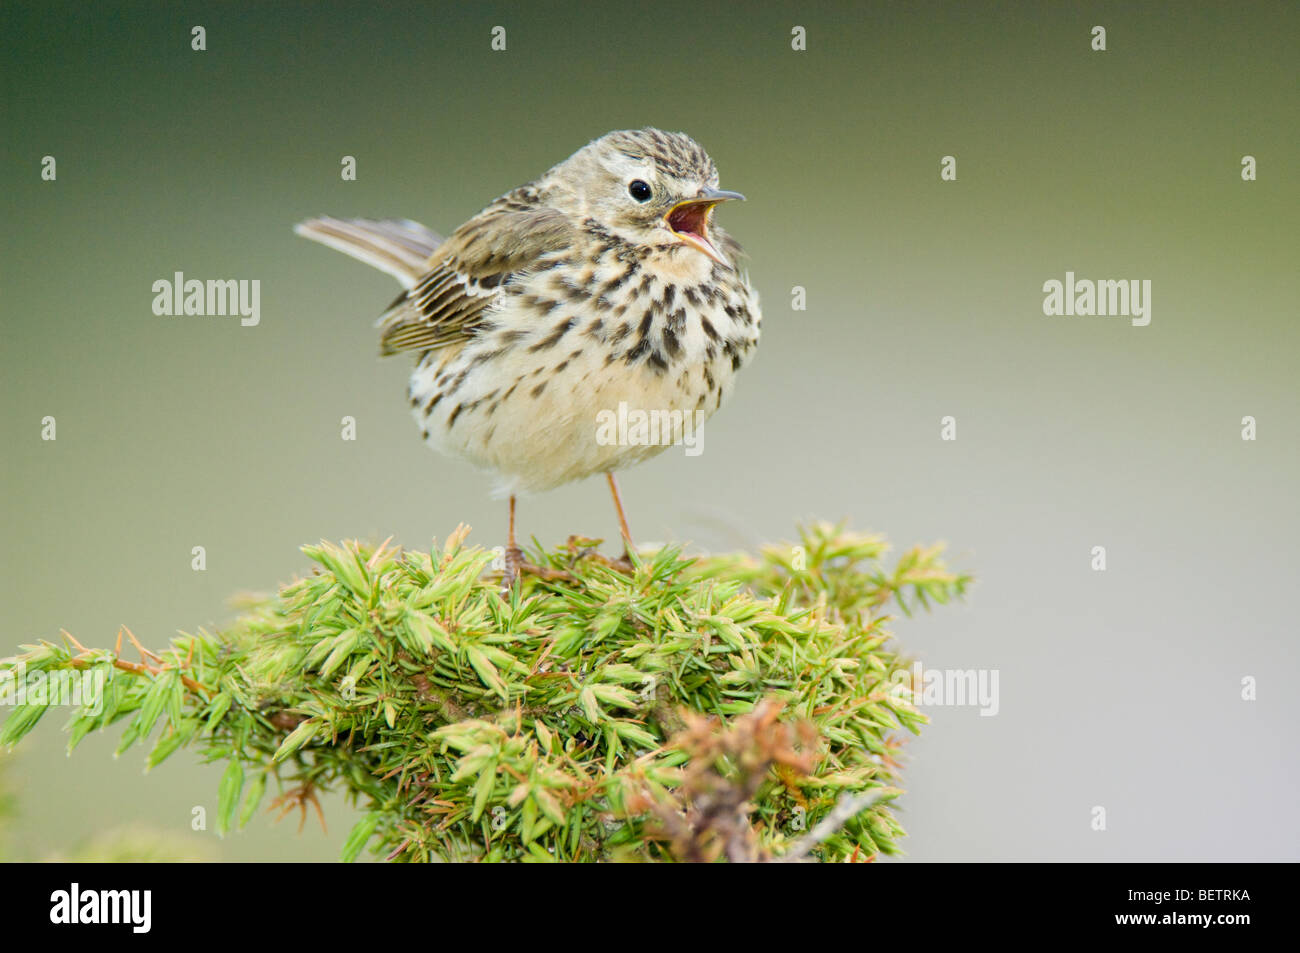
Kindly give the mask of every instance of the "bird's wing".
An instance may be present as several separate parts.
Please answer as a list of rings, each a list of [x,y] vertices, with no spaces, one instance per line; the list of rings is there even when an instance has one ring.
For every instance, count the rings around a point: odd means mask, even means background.
[[[395,277],[408,289],[413,288],[428,271],[431,257],[443,241],[441,237],[417,222],[406,220],[339,219],[328,217],[320,217],[297,224],[294,230],[297,234],[349,255]]]
[[[429,269],[414,286],[396,300],[380,320],[382,354],[435,349],[464,340],[472,334],[481,315],[501,291],[501,285],[513,275],[534,267],[543,255],[570,247],[577,231],[567,216],[552,208],[524,206],[507,196],[461,226],[438,250]]]

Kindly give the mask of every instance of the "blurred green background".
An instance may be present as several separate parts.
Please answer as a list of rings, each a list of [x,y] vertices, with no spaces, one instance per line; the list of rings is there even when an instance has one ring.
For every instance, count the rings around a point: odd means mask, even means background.
[[[110,644],[120,623],[154,646],[176,631],[228,620],[233,593],[268,589],[306,567],[300,543],[357,536],[422,546],[467,521],[485,546],[501,543],[506,511],[468,465],[429,454],[403,404],[407,360],[379,360],[373,321],[398,290],[390,278],[291,234],[310,214],[411,217],[443,232],[608,129],[653,125],[690,132],[749,201],[721,214],[746,249],[765,307],[764,342],[727,408],[708,425],[702,457],[669,451],[622,479],[633,530],[641,540],[686,540],[713,551],[789,537],[797,520],[848,518],[903,545],[943,538],[979,583],[965,606],[897,626],[904,645],[933,667],[999,669],[1001,713],[942,708],[910,752],[902,817],[912,859],[1298,859],[1295,555],[1300,522],[1296,410],[1297,10],[1295,3],[799,4],[40,4],[9,0],[0,9],[3,74],[3,599],[0,652],[66,628],[87,644]],[[226,841],[188,831],[193,806],[214,807],[219,770],[179,755],[146,779],[139,751],[113,761],[114,736],[94,737],[67,760],[56,711],[10,761],[23,817],[12,844],[29,857],[62,851],[114,826],[141,822],[227,860],[332,859],[354,818],[341,798],[326,801],[330,832],[262,819]],[[1121,318],[1043,316],[1041,284],[1070,270],[1082,277],[1151,279],[1153,320],[1142,329]],[[151,283],[180,270],[190,277],[261,279],[261,326],[241,329],[237,318],[153,316]],[[601,480],[522,502],[521,530],[546,542],[618,532]],[[1259,678],[1259,701],[1239,700],[1242,677]],[[1107,546],[1108,572],[1090,571],[1092,546]],[[943,155],[958,159],[957,182],[939,181]],[[958,441],[939,440],[942,416],[957,417]],[[1240,180],[1244,154],[1258,158],[1258,182]],[[1108,51],[1090,50],[1092,25],[1107,27]],[[1107,807],[1109,830],[1089,829],[1092,806]],[[490,51],[492,26],[507,27],[507,52]],[[792,26],[807,27],[808,51],[790,50]],[[357,157],[357,181],[340,180],[341,156]],[[1240,440],[1242,416],[1258,419],[1259,440]],[[57,182],[40,180],[43,155],[57,157]],[[43,416],[57,417],[57,442],[39,439]],[[358,440],[339,439],[342,416],[357,418]],[[207,52],[190,50],[193,25],[207,28]],[[207,572],[190,570],[194,545],[207,547]],[[791,287],[807,288],[807,311],[791,311]]]

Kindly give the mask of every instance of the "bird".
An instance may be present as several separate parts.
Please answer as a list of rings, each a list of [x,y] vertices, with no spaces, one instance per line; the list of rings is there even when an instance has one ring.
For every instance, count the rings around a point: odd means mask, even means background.
[[[539,177],[500,196],[444,238],[413,220],[318,217],[299,223],[294,231],[396,277],[404,289],[378,320],[381,356],[409,352],[415,359],[407,390],[408,403],[426,442],[438,450],[467,460],[495,478],[494,496],[508,498],[508,535],[502,584],[508,589],[523,571],[542,571],[526,562],[515,536],[516,498],[603,473],[614,501],[626,565],[635,548],[615,474],[679,442],[720,408],[760,341],[761,310],[738,243],[713,220],[716,207],[745,197],[720,188],[716,164],[690,135],[648,128],[614,131],[594,139]],[[600,430],[618,412],[664,415],[652,439],[634,428]]]

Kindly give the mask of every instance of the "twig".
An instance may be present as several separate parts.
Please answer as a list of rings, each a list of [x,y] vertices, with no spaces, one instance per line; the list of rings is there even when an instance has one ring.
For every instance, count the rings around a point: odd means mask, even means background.
[[[775,863],[795,863],[804,862],[815,848],[836,833],[842,826],[859,813],[881,801],[884,795],[879,789],[851,794],[842,795],[830,813],[810,831],[801,838],[783,855],[772,860]]]

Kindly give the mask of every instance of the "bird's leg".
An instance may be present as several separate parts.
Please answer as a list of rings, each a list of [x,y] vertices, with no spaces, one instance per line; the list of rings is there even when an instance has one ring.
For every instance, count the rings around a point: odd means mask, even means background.
[[[517,546],[515,529],[516,497],[512,493],[509,497],[508,512],[508,536],[505,554],[505,569],[502,580],[502,589],[508,592],[520,575],[520,570],[524,563],[524,556],[522,550]]]
[[[512,494],[509,498],[508,536],[505,554],[505,568],[502,579],[502,590],[507,594],[524,571],[545,580],[573,580],[567,571],[536,566],[526,560],[523,552],[516,543],[515,522],[516,497]]]
[[[624,554],[617,564],[630,570],[633,566],[631,555],[635,545],[632,540],[616,479],[612,471],[606,474],[617,515],[624,548]]]

